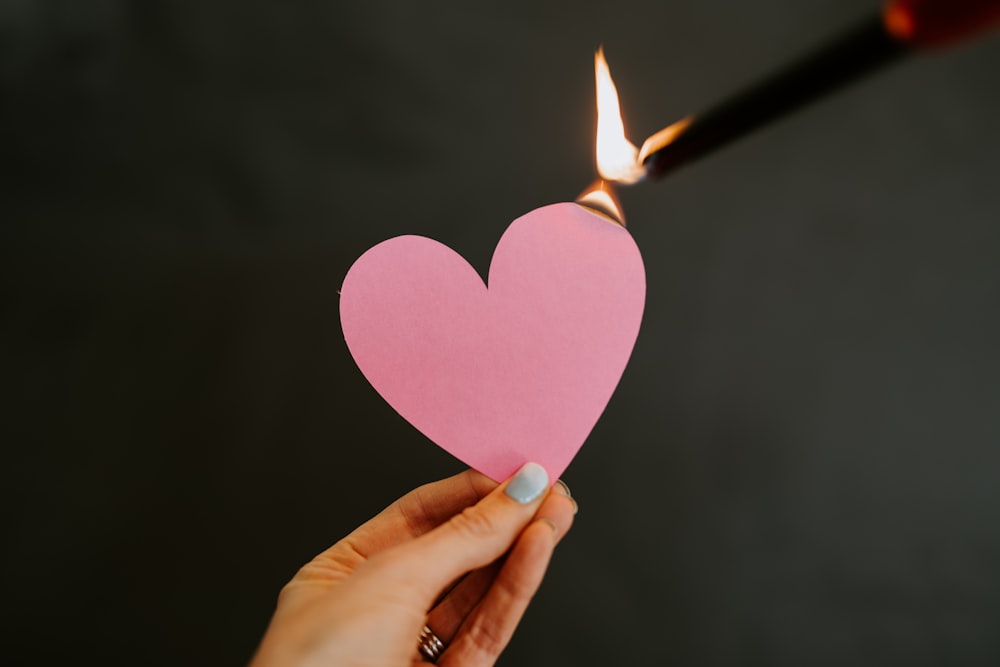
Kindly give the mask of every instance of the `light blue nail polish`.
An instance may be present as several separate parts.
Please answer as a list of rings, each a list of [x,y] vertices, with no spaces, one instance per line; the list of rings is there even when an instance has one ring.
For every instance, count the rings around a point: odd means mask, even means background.
[[[505,492],[509,497],[521,504],[526,504],[530,503],[543,493],[548,486],[548,475],[544,467],[534,462],[530,462],[523,465],[506,487]]]

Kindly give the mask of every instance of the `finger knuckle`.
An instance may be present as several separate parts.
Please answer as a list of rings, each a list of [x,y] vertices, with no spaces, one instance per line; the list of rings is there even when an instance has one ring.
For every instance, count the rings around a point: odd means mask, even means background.
[[[503,651],[509,640],[509,633],[505,632],[503,627],[497,623],[482,616],[469,630],[468,641],[475,653],[487,660],[495,660]]]
[[[280,606],[287,602],[288,598],[293,594],[290,588],[291,585],[290,582],[282,586],[278,593],[276,601],[277,605]]]
[[[451,519],[452,526],[458,533],[468,538],[477,539],[497,533],[498,527],[494,519],[487,513],[476,507],[471,507],[466,509]]]
[[[510,576],[498,578],[495,584],[512,604],[519,606],[526,606],[530,602],[537,590],[540,582],[540,578],[536,578],[532,573],[521,571]]]
[[[293,579],[293,580],[285,584],[280,590],[277,596],[276,605],[278,607],[283,607],[288,606],[301,588],[299,582]]]

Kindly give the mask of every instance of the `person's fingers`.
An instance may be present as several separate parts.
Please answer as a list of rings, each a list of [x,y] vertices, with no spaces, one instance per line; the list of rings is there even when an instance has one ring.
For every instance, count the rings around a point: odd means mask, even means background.
[[[459,581],[428,614],[427,625],[448,645],[466,618],[480,601],[492,585],[504,562],[500,560],[472,572]],[[577,507],[564,483],[557,481],[535,515],[535,519],[548,519],[556,528],[556,540],[557,542],[570,530]]]
[[[403,496],[348,536],[355,548],[366,554],[380,551],[421,535],[435,528],[466,508],[478,502],[499,485],[479,472],[470,469],[449,478],[421,486]]]
[[[551,519],[544,518],[534,521],[524,530],[482,601],[473,609],[447,647],[438,663],[442,667],[461,666],[465,667],[492,666],[510,640],[529,603],[540,585],[556,544],[556,528]]]
[[[303,584],[312,585],[318,581],[333,582],[342,579],[374,554],[410,540],[431,530],[484,497],[498,486],[496,482],[474,470],[468,470],[449,478],[424,485],[408,493],[319,555],[301,569],[288,587],[295,590]]]
[[[568,488],[564,482],[559,480],[553,485],[552,491],[543,503],[534,519],[549,519],[556,528],[556,543],[560,541],[571,528],[574,518],[578,511],[578,505],[571,495]]]
[[[427,624],[446,645],[452,640],[464,620],[480,601],[493,583],[503,564],[503,558],[465,576],[427,615]]]
[[[437,528],[416,539],[369,560],[365,566],[370,576],[376,576],[398,587],[398,593],[413,600],[426,600],[427,609],[442,590],[465,574],[488,564],[506,552],[537,511],[548,490],[548,475],[543,467],[535,463],[527,463],[512,477],[476,504],[465,509]]]

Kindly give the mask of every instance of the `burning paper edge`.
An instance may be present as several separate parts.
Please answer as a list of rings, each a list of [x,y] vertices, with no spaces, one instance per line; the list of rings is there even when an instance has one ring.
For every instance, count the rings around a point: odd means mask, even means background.
[[[625,217],[620,203],[611,184],[599,178],[587,188],[576,198],[575,203],[585,207],[612,222],[625,228]]]

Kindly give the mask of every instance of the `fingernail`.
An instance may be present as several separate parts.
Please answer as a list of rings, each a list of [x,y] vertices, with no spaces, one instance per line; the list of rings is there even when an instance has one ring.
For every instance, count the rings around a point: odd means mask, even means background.
[[[575,499],[571,495],[568,485],[560,479],[553,485],[553,490],[567,498],[573,504],[573,513],[575,516],[578,512],[578,505]]]
[[[511,478],[505,490],[506,495],[521,504],[528,504],[535,500],[544,492],[548,485],[548,475],[544,467],[536,463],[530,462],[523,465],[519,471]]]
[[[542,518],[538,520],[538,521],[547,525],[550,527],[554,535],[558,535],[558,529],[555,523],[551,520],[547,518]]]

